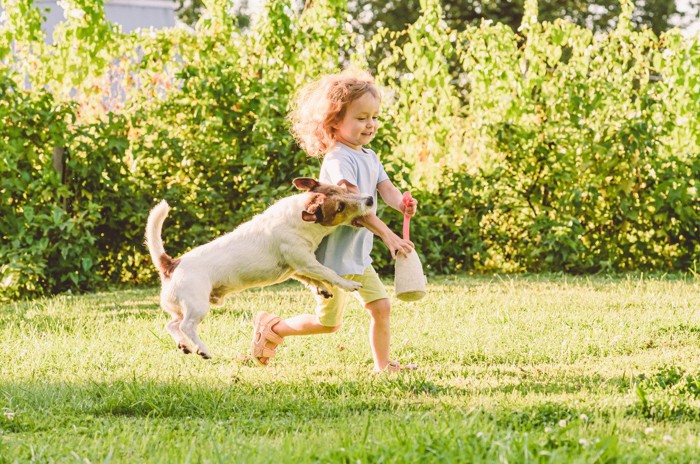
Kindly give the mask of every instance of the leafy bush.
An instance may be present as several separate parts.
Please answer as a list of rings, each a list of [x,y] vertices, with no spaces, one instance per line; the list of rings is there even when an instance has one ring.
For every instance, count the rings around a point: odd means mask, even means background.
[[[0,103],[0,145],[2,152],[0,298],[7,299],[155,281],[142,238],[147,212],[162,197],[174,208],[164,230],[166,249],[175,255],[229,230],[292,191],[291,178],[318,173],[318,161],[309,159],[291,139],[286,120],[289,101],[298,87],[321,74],[338,70],[346,61],[370,68],[385,89],[383,127],[373,145],[399,188],[409,188],[420,203],[419,214],[412,222],[412,233],[428,273],[475,271],[552,271],[585,272],[640,269],[681,270],[694,266],[699,257],[700,207],[697,184],[700,173],[700,100],[700,45],[672,30],[660,37],[630,27],[631,2],[625,0],[618,28],[608,36],[594,37],[590,31],[567,22],[537,23],[537,2],[529,0],[520,33],[500,24],[483,23],[459,33],[445,28],[438,0],[422,0],[423,16],[401,33],[382,31],[369,42],[350,32],[344,0],[320,0],[297,17],[286,2],[269,2],[252,30],[238,30],[225,0],[208,0],[208,12],[191,32],[180,28],[125,35],[105,20],[102,1],[66,0],[69,16],[47,45],[40,29],[40,15],[30,0],[3,2],[7,19],[0,27],[0,55],[3,99]],[[378,244],[374,263],[384,272],[391,272],[389,253]],[[382,217],[398,232],[402,218],[397,212],[382,212]],[[54,169],[54,148],[65,148],[62,173]]]
[[[0,244],[0,279],[3,298],[16,298],[29,294],[39,294],[76,289],[82,290],[93,288],[97,282],[89,273],[99,257],[95,244],[94,230],[100,215],[90,206],[78,209],[68,204],[72,197],[59,172],[55,169],[53,148],[63,146],[65,133],[72,117],[71,108],[56,103],[48,92],[25,93],[4,76],[0,81],[0,90],[5,97],[0,102],[0,124],[3,128],[3,135],[0,139],[0,150],[3,154],[0,185],[0,215],[3,219],[0,223],[0,232],[3,238]],[[82,273],[71,272],[77,268],[82,269]]]

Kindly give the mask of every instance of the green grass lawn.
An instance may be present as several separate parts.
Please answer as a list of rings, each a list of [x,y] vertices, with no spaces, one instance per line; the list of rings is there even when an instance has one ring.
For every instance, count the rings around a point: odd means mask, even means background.
[[[0,462],[360,462],[687,462],[700,460],[700,281],[692,277],[641,278],[526,277],[432,278],[428,297],[417,303],[393,302],[393,359],[420,364],[420,370],[387,376],[374,376],[367,338],[368,316],[354,300],[348,307],[343,328],[334,335],[288,338],[269,368],[252,367],[236,359],[249,348],[252,312],[263,309],[288,317],[312,309],[312,296],[295,282],[230,296],[223,308],[214,308],[198,330],[215,357],[208,361],[178,352],[163,326],[168,319],[158,306],[157,288],[48,299],[0,306]]]

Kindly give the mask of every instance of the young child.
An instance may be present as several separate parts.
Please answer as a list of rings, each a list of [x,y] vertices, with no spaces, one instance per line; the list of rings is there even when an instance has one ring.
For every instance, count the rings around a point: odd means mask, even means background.
[[[365,147],[376,135],[380,108],[380,93],[372,77],[364,72],[348,70],[338,74],[328,75],[303,88],[297,96],[290,118],[294,136],[310,156],[323,158],[320,175],[320,181],[345,186],[352,192],[374,195],[376,213],[377,191],[388,205],[408,216],[415,215],[417,203],[414,199],[406,208],[402,202],[402,193],[392,184],[375,152]],[[413,365],[404,366],[390,359],[390,299],[374,268],[370,254],[373,244],[373,234],[378,235],[390,250],[392,258],[396,258],[397,253],[408,254],[414,247],[413,243],[397,236],[373,213],[362,218],[357,228],[342,226],[323,240],[316,253],[318,261],[346,278],[362,283],[362,287],[355,293],[371,316],[369,338],[376,372],[415,369]],[[316,314],[304,314],[284,320],[266,312],[258,312],[254,318],[254,335],[252,345],[252,356],[259,364],[266,365],[275,354],[276,348],[286,336],[331,333],[339,330],[349,294],[338,287],[331,287],[332,299],[317,295]]]

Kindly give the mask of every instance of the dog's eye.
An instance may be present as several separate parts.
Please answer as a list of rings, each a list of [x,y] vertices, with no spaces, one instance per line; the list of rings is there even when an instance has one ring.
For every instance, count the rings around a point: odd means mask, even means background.
[[[337,213],[341,213],[345,209],[345,205],[344,203],[340,203],[337,209]]]

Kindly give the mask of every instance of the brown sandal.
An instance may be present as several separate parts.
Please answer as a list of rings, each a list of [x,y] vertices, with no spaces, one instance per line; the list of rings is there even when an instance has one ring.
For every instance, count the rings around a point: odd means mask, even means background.
[[[255,314],[253,323],[254,329],[253,338],[251,346],[251,352],[252,358],[258,365],[267,366],[269,359],[275,356],[277,346],[283,342],[283,338],[276,334],[272,329],[274,325],[281,321],[280,317],[268,313],[263,310]],[[274,343],[276,347],[270,348],[265,345],[269,342]],[[266,362],[260,358],[267,358]]]

